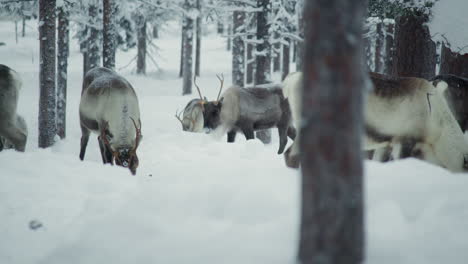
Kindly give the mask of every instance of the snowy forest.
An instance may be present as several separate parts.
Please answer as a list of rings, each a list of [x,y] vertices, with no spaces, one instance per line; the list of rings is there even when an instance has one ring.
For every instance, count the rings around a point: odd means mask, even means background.
[[[468,27],[467,0],[0,0],[0,219],[0,263],[305,263],[404,263],[413,264],[464,263],[468,257],[465,223],[468,219],[468,133]]]

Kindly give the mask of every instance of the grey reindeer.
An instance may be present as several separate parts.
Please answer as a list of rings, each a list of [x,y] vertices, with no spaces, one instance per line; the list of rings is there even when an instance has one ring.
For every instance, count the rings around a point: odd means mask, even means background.
[[[19,93],[22,85],[21,78],[17,72],[5,65],[0,64],[0,149],[12,147],[18,151],[24,152],[27,141],[28,132],[26,123],[23,117],[17,114],[17,106]]]
[[[137,96],[131,84],[124,78],[108,68],[101,67],[92,69],[86,73],[84,78],[80,104],[79,108],[80,124],[82,132],[80,153],[78,157],[83,160],[91,131],[98,135],[98,140],[102,158],[104,164],[108,163],[113,164],[114,160],[117,165],[129,168],[132,174],[135,175],[139,162],[136,152],[142,137],[139,105]]]

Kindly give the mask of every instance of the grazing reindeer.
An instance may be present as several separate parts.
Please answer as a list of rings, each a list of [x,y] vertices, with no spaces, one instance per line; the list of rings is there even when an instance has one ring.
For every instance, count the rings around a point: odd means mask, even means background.
[[[82,132],[80,155],[80,159],[83,161],[89,137],[91,131],[99,135],[98,140],[103,161],[104,164],[109,163],[113,164],[114,160],[117,165],[129,168],[133,175],[135,175],[139,162],[136,152],[141,138],[141,126],[139,106],[137,96],[133,88],[129,82],[115,72],[106,68],[95,68],[87,72],[84,78],[80,104],[80,124]]]
[[[181,122],[183,131],[198,132],[203,132],[204,128],[204,119],[203,117],[204,105],[207,101],[207,99],[202,97],[199,87],[196,82],[196,75],[194,78],[194,83],[198,91],[200,98],[193,99],[188,103],[184,109],[182,118],[181,120],[180,114],[176,112],[175,117]]]
[[[448,107],[443,95],[447,86],[446,82],[441,82],[435,87],[428,81],[418,78],[405,78],[401,77],[391,78],[380,74],[369,73],[374,89],[367,94],[365,102],[365,131],[364,150],[381,150],[390,146],[392,150],[392,155],[394,159],[411,156],[419,158],[457,172],[468,170],[468,145],[464,139],[463,134]],[[300,93],[293,91],[300,91],[302,76],[300,72],[298,76],[290,75],[289,83],[286,77],[284,89],[289,89],[294,92],[290,93],[300,99]],[[300,108],[296,100],[290,100],[291,107],[296,116],[300,116]],[[286,156],[286,164],[293,163],[290,158],[296,158],[292,161],[298,161],[297,156]],[[299,152],[296,145],[296,151],[292,151],[288,154],[298,155]]]
[[[449,107],[460,126],[463,132],[464,131],[468,130],[468,79],[458,76],[450,74],[442,74],[434,77],[429,81],[432,81],[435,87],[440,81],[445,81],[448,85],[448,89],[445,90],[444,95],[448,103]]]
[[[291,126],[291,113],[288,102],[284,97],[281,89],[277,88],[270,89],[262,88],[250,88],[248,89],[234,86],[226,90],[220,100],[219,98],[223,85],[223,80],[218,75],[221,85],[216,101],[212,101],[205,104],[204,119],[206,128],[214,129],[220,126],[227,131],[227,142],[234,142],[237,131],[242,131],[247,140],[254,139],[254,131],[266,129],[274,127],[278,128],[280,143],[278,154],[282,153],[287,143],[287,136],[294,139],[296,133],[294,127]]]
[[[0,64],[0,145],[0,149],[7,148],[12,146],[15,150],[24,152],[27,140],[28,131],[25,120],[19,115],[17,113],[17,105],[19,93],[22,84],[21,79],[17,72],[7,66]]]

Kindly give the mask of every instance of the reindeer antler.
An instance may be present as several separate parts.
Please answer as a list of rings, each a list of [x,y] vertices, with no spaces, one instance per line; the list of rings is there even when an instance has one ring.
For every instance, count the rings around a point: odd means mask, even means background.
[[[129,118],[132,120],[136,130],[136,134],[135,147],[133,148],[133,152],[137,152],[136,151],[139,145],[141,137],[141,129],[142,123],[141,125],[141,121],[139,118],[139,125],[138,127],[135,121],[132,117]]]
[[[182,112],[178,114],[178,110],[176,110],[175,116],[181,123],[183,126],[183,122],[181,118],[180,119],[180,115],[182,114]]]
[[[216,76],[220,82],[220,87],[218,95],[216,101],[219,101],[219,97],[220,97],[223,86],[224,81],[224,77],[222,73],[221,76],[222,78],[219,77],[219,75],[216,75]]]
[[[194,85],[195,85],[198,92],[201,100],[203,101],[203,98],[199,87],[196,82],[196,74],[194,77]]]

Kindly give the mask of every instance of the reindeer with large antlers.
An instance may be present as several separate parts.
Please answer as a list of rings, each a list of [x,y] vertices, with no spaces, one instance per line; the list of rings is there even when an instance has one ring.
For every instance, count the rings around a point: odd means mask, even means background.
[[[287,136],[294,140],[296,132],[292,124],[291,117],[291,113],[288,102],[284,97],[280,87],[264,88],[254,87],[248,89],[235,86],[228,88],[220,98],[224,80],[218,77],[221,83],[217,99],[204,104],[204,126],[213,129],[221,126],[227,133],[227,142],[234,142],[236,134],[239,130],[243,133],[247,140],[254,139],[254,131],[277,127],[280,141],[278,154],[282,153],[287,143]]]
[[[182,125],[183,131],[198,132],[202,132],[204,129],[204,122],[203,115],[204,105],[207,101],[207,99],[202,97],[199,87],[196,82],[196,75],[194,78],[194,83],[199,93],[200,99],[196,98],[191,100],[184,109],[183,114],[176,111],[175,117],[179,120]],[[182,114],[182,119],[181,117]]]
[[[132,174],[135,175],[139,162],[136,152],[142,137],[141,132],[141,125],[138,98],[133,88],[129,82],[115,72],[106,68],[95,68],[87,72],[84,78],[80,104],[80,122],[82,133],[80,155],[80,160],[84,159],[86,149],[89,138],[90,132],[98,133],[98,140],[102,158],[104,164],[109,163],[118,165],[129,168]]]

